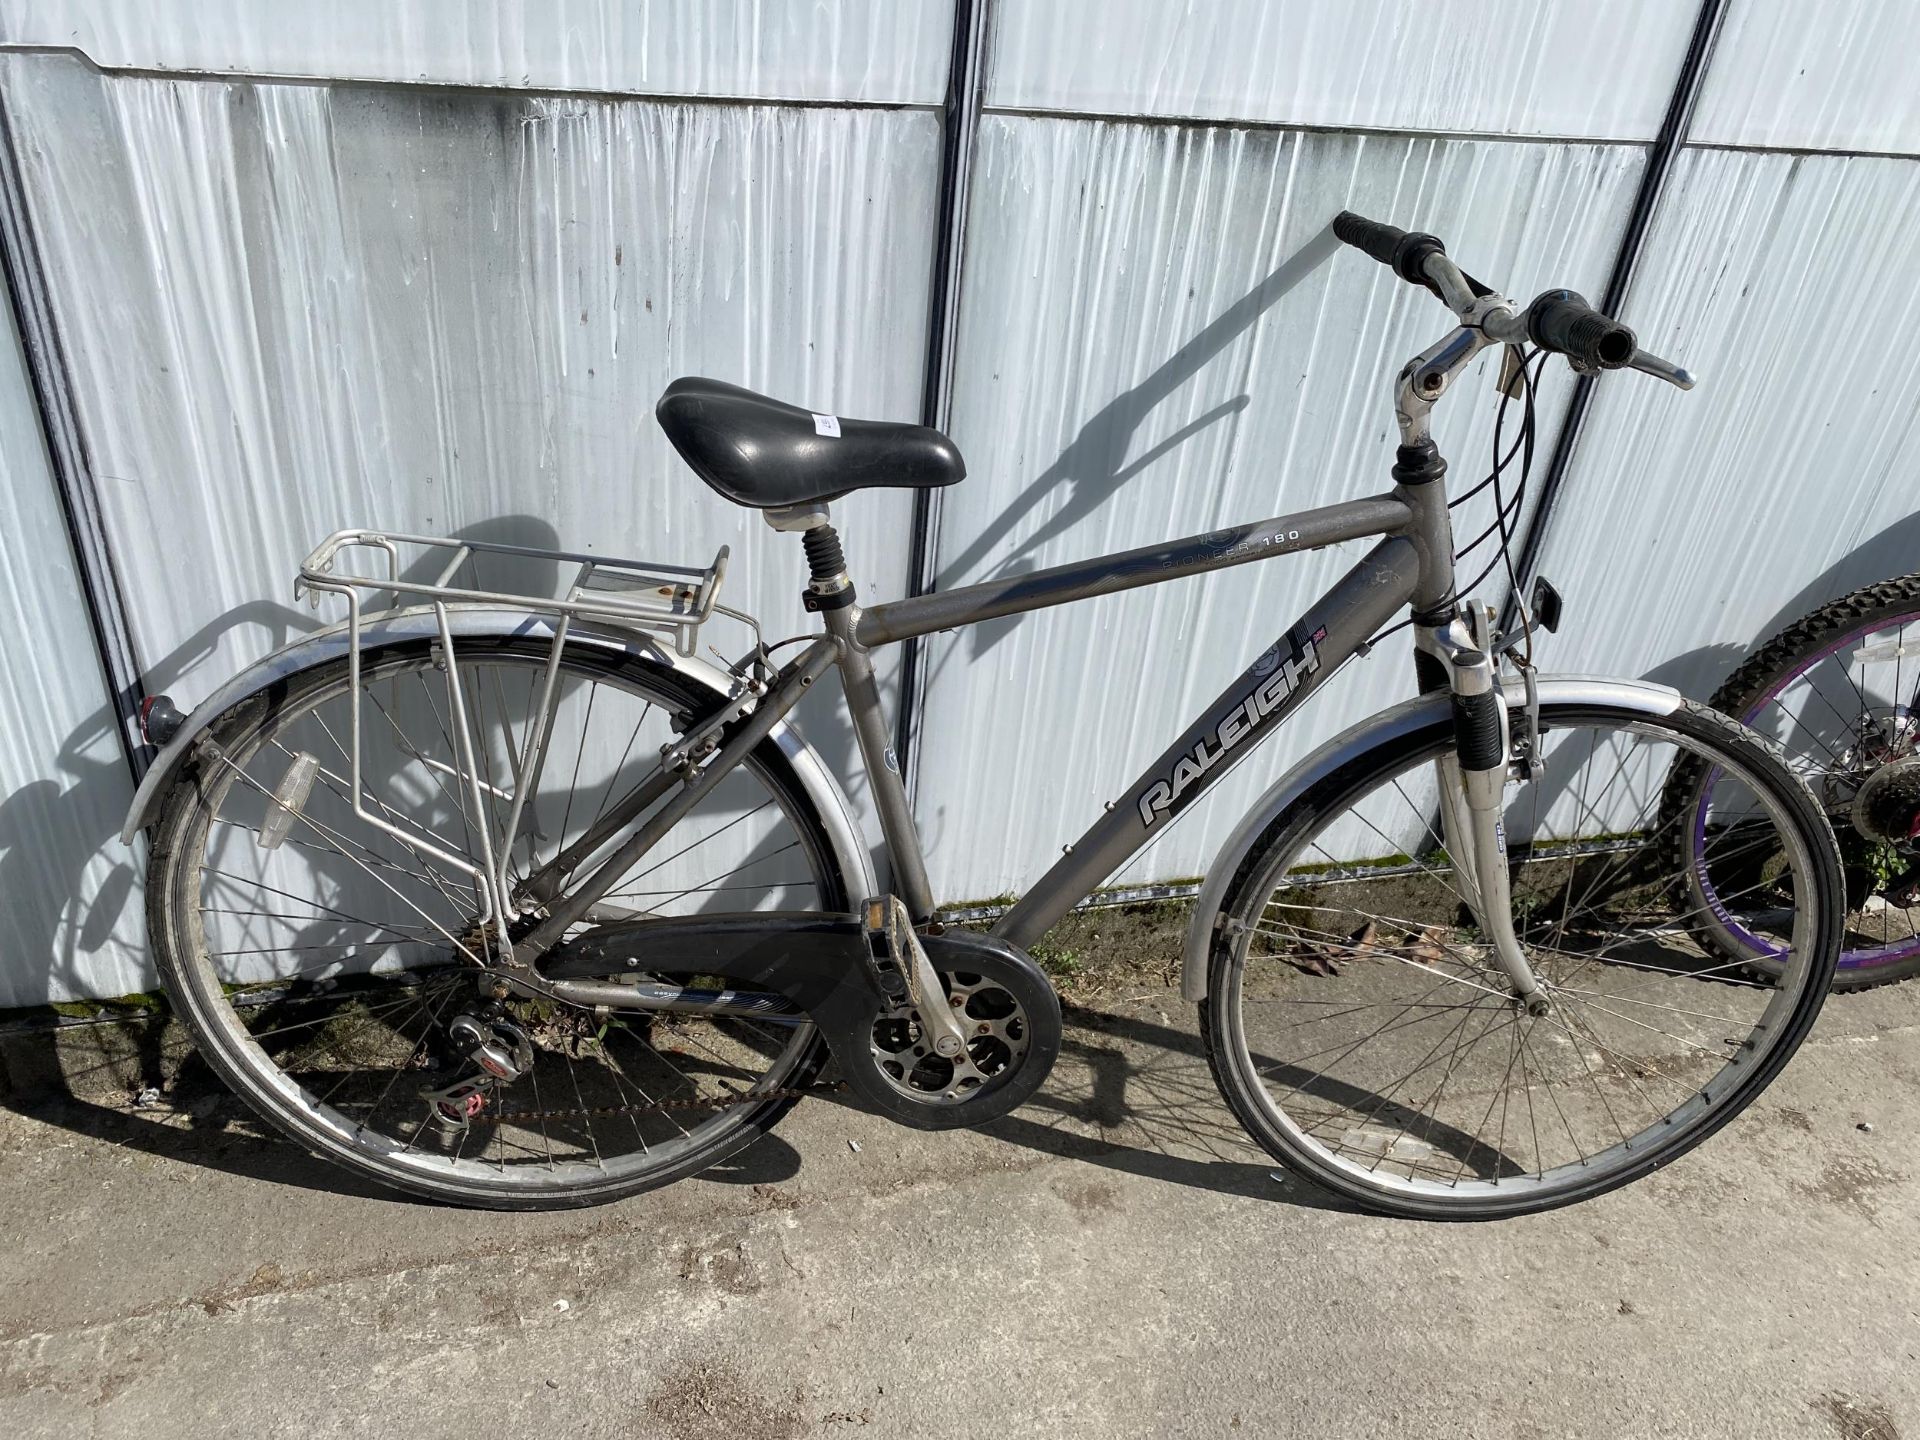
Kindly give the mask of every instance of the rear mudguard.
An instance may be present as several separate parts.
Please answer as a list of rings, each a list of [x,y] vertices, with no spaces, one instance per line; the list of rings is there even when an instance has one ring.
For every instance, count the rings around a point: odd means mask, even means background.
[[[640,919],[598,927],[556,950],[538,966],[547,981],[598,981],[627,974],[675,976],[719,975],[729,983],[774,992],[808,1015],[826,1039],[850,1088],[876,1110],[896,1122],[924,1130],[984,1124],[1017,1108],[1044,1081],[1060,1051],[1062,1020],[1057,996],[1043,972],[1026,953],[997,938],[956,928],[920,937],[936,972],[979,974],[1008,990],[1026,1011],[1028,1048],[1021,1062],[953,1105],[916,1102],[889,1083],[872,1051],[873,1027],[894,1002],[885,1000],[865,958],[866,930],[855,915],[751,913]],[[618,1008],[620,984],[592,987],[611,1006]]]
[[[197,739],[223,714],[242,701],[307,669],[345,657],[351,644],[345,624],[313,632],[272,653],[236,675],[195,708],[161,752],[138,787],[120,838],[126,843],[155,820],[163,797],[187,760]],[[769,735],[822,820],[853,903],[879,892],[869,852],[843,792],[830,771],[793,725],[783,720]],[[575,623],[569,628],[567,645],[627,658],[630,662],[670,672],[720,701],[728,696],[726,673],[698,659],[680,655],[644,634]],[[552,638],[553,618],[489,605],[449,605],[448,624],[454,638]],[[362,652],[438,637],[438,625],[431,607],[390,612],[361,622]]]
[[[1181,983],[1182,996],[1196,1003],[1207,998],[1210,960],[1221,913],[1233,881],[1250,852],[1277,819],[1317,785],[1374,748],[1436,725],[1451,724],[1451,696],[1443,692],[1413,699],[1368,718],[1327,741],[1266,791],[1247,813],[1219,852],[1197,897],[1186,940]],[[1684,702],[1680,693],[1662,685],[1568,675],[1538,680],[1540,704],[1606,704],[1656,716],[1669,715]],[[1517,680],[1502,687],[1509,708],[1525,704],[1524,688]]]

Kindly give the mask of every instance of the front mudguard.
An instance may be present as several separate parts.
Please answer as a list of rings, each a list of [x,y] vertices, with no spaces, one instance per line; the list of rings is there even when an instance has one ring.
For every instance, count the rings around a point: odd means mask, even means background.
[[[306,670],[345,657],[352,643],[345,623],[305,635],[240,671],[195,708],[164,747],[138,787],[120,837],[126,844],[156,819],[163,798],[187,762],[195,743],[218,718],[240,703]],[[878,892],[871,857],[845,795],[829,769],[792,724],[782,720],[769,735],[821,819],[853,901]],[[568,629],[568,645],[667,672],[722,701],[730,694],[725,673],[699,659],[681,655],[644,634],[575,622]],[[448,605],[448,628],[455,639],[525,638],[552,640],[553,618],[500,606]],[[439,625],[431,606],[385,613],[361,621],[362,653],[438,638]]]
[[[1234,880],[1251,851],[1278,818],[1317,785],[1376,747],[1434,726],[1452,725],[1452,697],[1444,691],[1419,697],[1371,716],[1324,743],[1267,790],[1246,814],[1215,858],[1196,900],[1185,944],[1181,985],[1183,997],[1197,1004],[1208,996],[1208,970],[1222,909]],[[1678,690],[1653,684],[1595,677],[1540,677],[1537,693],[1541,704],[1609,704],[1656,716],[1671,715],[1684,701]],[[1510,709],[1525,704],[1524,686],[1516,679],[1502,685],[1504,699]]]

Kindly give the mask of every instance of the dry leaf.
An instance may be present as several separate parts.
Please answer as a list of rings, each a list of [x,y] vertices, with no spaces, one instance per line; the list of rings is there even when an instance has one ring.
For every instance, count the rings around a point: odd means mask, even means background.
[[[1441,942],[1445,934],[1444,928],[1437,926],[1429,926],[1422,929],[1410,945],[1404,946],[1399,952],[1406,958],[1423,965],[1434,965],[1445,958],[1446,952]]]

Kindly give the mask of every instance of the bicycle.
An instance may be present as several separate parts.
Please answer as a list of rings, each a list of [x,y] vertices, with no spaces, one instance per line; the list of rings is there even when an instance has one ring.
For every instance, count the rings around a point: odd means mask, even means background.
[[[1775,740],[1820,801],[1841,849],[1849,923],[1834,981],[1835,991],[1857,991],[1920,974],[1920,725],[1920,657],[1912,686],[1905,681],[1904,660],[1920,656],[1913,627],[1920,624],[1920,576],[1908,575],[1870,584],[1822,605],[1765,640],[1725,681],[1707,703]]]
[[[140,787],[124,834],[150,829],[149,929],[169,995],[212,1068],[272,1124],[306,1149],[398,1190],[473,1206],[513,1208],[599,1203],[702,1171],[766,1132],[835,1065],[843,1089],[888,1118],[928,1130],[981,1124],[1014,1109],[1041,1085],[1062,1044],[1059,1001],[1026,949],[1239,762],[1406,610],[1419,694],[1325,743],[1254,803],[1195,901],[1182,977],[1219,1090],[1254,1140],[1291,1170],[1384,1213],[1447,1219],[1515,1215],[1591,1197],[1666,1164],[1735,1116],[1780,1070],[1812,1024],[1832,974],[1844,919],[1839,865],[1818,805],[1763,739],[1669,690],[1629,681],[1538,677],[1528,636],[1493,637],[1486,610],[1459,601],[1444,461],[1428,431],[1432,407],[1483,348],[1506,345],[1503,396],[1522,400],[1530,460],[1532,377],[1554,354],[1585,370],[1633,367],[1685,387],[1692,379],[1566,290],[1519,307],[1459,270],[1438,240],[1342,213],[1331,231],[1451,308],[1457,325],[1400,371],[1393,396],[1400,437],[1389,492],[1141,549],[862,607],[828,505],[860,488],[955,484],[964,462],[936,430],[814,413],[709,379],[674,381],[656,411],[677,452],[709,487],[803,541],[816,631],[768,645],[753,618],[718,604],[728,552],[702,570],[441,538],[339,531],[306,558],[295,592],[344,601],[347,617],[238,675],[188,716],[161,696],[142,709],[146,736],[164,747]],[[911,810],[889,743],[870,652],[908,637],[1359,539],[1375,542],[1335,585],[1255,660],[985,934],[939,923]],[[893,878],[883,890],[838,784],[786,717],[834,669],[877,811]],[[478,585],[482,566],[573,574],[561,597]],[[750,626],[753,643],[722,669],[693,655],[706,625]],[[1776,961],[1758,976],[1718,957],[1736,925]],[[1679,782],[1700,825],[1659,824],[1655,797]],[[1502,559],[1510,536],[1497,439],[1494,484]]]

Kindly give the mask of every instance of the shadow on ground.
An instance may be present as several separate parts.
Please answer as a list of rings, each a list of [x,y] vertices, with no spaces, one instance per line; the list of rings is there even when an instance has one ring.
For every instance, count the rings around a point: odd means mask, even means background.
[[[1275,1178],[1275,1164],[1251,1144],[1221,1102],[1194,1034],[1126,1003],[1107,1008],[1069,1006],[1062,1054],[1046,1086],[1020,1111],[984,1126],[980,1133],[1004,1145],[1186,1187],[1316,1208],[1351,1209],[1346,1203],[1295,1177]],[[12,1033],[3,1042],[12,1088],[0,1104],[89,1138],[189,1165],[323,1193],[391,1198],[391,1193],[283,1140],[262,1126],[187,1044],[180,1028],[158,1017],[120,1023]],[[805,1156],[777,1132],[702,1174],[708,1180],[754,1187],[790,1180],[804,1172]],[[929,1175],[937,1172],[943,1136],[925,1140]],[[821,1101],[860,1111],[843,1091],[824,1091]],[[788,1118],[789,1134],[809,1128]]]

